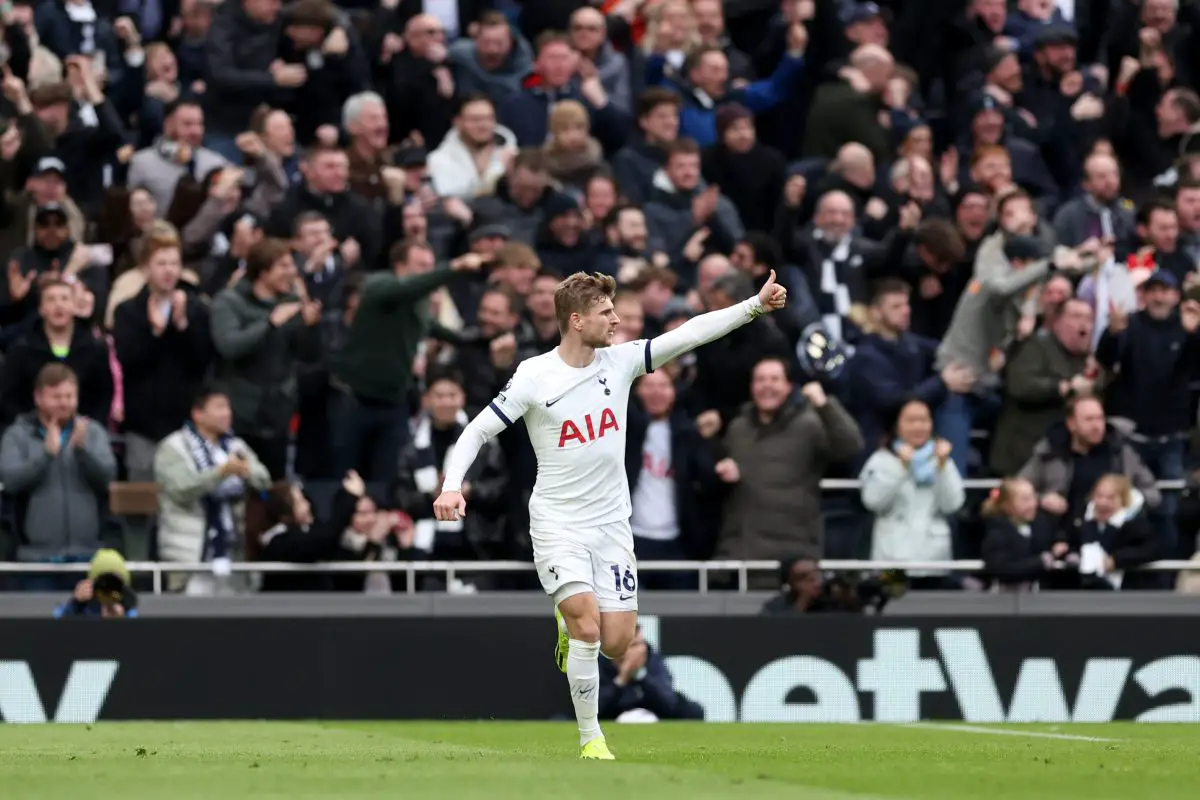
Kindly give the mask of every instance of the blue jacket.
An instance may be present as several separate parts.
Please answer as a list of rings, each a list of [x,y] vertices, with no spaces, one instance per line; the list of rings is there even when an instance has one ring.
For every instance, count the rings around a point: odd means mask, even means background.
[[[600,719],[614,719],[624,712],[641,708],[652,712],[660,719],[703,719],[703,708],[675,691],[672,679],[663,659],[653,648],[649,648],[646,665],[624,686],[617,686],[615,680],[619,673],[618,664],[606,658],[599,659],[600,679],[599,715]]]
[[[101,617],[101,606],[96,602],[80,603],[72,597],[54,609],[53,618],[82,617]],[[130,619],[139,617],[137,608],[133,608],[126,611],[125,618]]]
[[[903,403],[911,399],[921,399],[934,411],[946,398],[947,388],[933,367],[938,343],[930,339],[906,332],[893,342],[873,334],[863,336],[849,364],[849,408],[860,428],[866,448],[859,461],[860,465],[869,454],[878,448],[889,422]]]
[[[601,144],[606,154],[615,153],[624,143],[626,133],[630,126],[630,118],[611,102],[599,109],[593,107],[580,95],[578,79],[574,79],[566,86],[556,92],[542,88],[538,75],[530,75],[523,83],[521,90],[513,93],[499,103],[498,110],[499,121],[513,132],[520,147],[541,147],[547,142],[549,110],[555,102],[570,99],[580,102],[588,109],[591,123],[591,133]]]
[[[805,63],[803,57],[785,55],[770,77],[749,84],[741,88],[730,89],[718,101],[702,96],[697,89],[688,85],[682,76],[668,74],[664,55],[655,55],[648,58],[646,69],[646,85],[664,85],[679,92],[684,102],[680,117],[680,136],[692,138],[703,148],[717,144],[716,109],[725,104],[739,103],[756,115],[769,111],[790,96]]]

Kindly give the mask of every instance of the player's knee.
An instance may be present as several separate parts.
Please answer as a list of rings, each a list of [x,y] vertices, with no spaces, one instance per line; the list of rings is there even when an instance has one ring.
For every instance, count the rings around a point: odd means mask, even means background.
[[[622,631],[617,632],[607,632],[601,644],[601,651],[605,656],[611,660],[616,660],[623,657],[631,643],[633,638],[632,633]]]
[[[568,633],[572,639],[590,643],[595,643],[600,641],[600,627],[599,620],[590,618],[585,616],[567,620]]]

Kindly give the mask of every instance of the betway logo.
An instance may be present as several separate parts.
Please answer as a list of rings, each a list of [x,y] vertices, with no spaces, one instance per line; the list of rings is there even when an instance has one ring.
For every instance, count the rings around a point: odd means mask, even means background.
[[[119,667],[117,661],[74,661],[72,665],[56,709],[53,721],[57,723],[91,723],[97,720]],[[23,661],[0,661],[0,720],[11,723],[44,723],[48,721],[44,706],[28,663]]]
[[[858,660],[853,677],[828,660],[813,656],[792,656],[774,660],[758,670],[747,683],[739,703],[728,677],[714,664],[693,656],[671,656],[664,658],[679,691],[704,706],[708,722],[861,722],[860,694],[871,694],[873,702],[861,704],[875,711],[866,718],[878,722],[907,723],[921,720],[922,694],[952,692],[967,723],[1020,722],[1111,722],[1130,677],[1133,660],[1121,658],[1088,658],[1073,706],[1068,702],[1054,658],[1028,658],[1022,661],[1012,695],[1003,702],[978,632],[973,629],[939,629],[934,632],[939,658],[921,657],[920,631],[913,629],[875,630],[872,657]],[[1188,701],[1154,707],[1135,718],[1140,722],[1200,722],[1200,656],[1171,656],[1152,661],[1132,674],[1132,680],[1151,698],[1174,689],[1187,693]],[[648,640],[657,644],[658,619],[649,616],[640,620]],[[812,702],[787,702],[788,695],[803,689],[812,695]]]

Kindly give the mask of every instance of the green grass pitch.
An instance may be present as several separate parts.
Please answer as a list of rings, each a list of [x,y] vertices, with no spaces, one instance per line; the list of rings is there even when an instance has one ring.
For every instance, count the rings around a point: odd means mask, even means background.
[[[777,798],[791,800],[960,800],[970,798],[1017,800],[1193,800],[1200,795],[1200,726],[1139,724],[984,726],[608,724],[605,731],[618,762],[579,762],[573,723],[300,723],[248,722],[102,723],[91,725],[0,725],[0,797],[11,800],[99,797],[127,800],[233,800],[237,798],[437,798],[441,800],[586,800],[716,798]]]

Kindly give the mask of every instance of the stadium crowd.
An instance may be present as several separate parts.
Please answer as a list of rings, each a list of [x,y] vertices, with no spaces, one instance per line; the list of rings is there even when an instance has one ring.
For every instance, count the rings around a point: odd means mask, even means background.
[[[638,559],[786,559],[785,577],[802,607],[818,556],[923,561],[984,557],[981,577],[910,570],[913,585],[942,589],[1165,586],[1160,577],[1125,570],[1160,557],[1191,557],[1196,547],[1190,496],[1155,485],[1188,477],[1200,311],[1200,4],[1189,0],[897,0],[893,4],[842,0],[526,0],[294,0],[17,0],[1,12],[0,247],[8,261],[0,289],[0,460],[7,559],[28,562],[88,561],[106,544],[135,560],[213,563],[212,574],[174,577],[169,588],[194,592],[297,589],[397,590],[404,575],[229,574],[231,560],[528,559],[524,517],[537,466],[520,423],[486,447],[463,485],[472,513],[459,523],[432,519],[444,462],[468,418],[486,406],[522,359],[556,346],[555,284],[579,269],[615,275],[621,342],[649,336],[752,295],[772,269],[789,291],[790,305],[638,381],[626,436]],[[421,587],[464,591],[525,584],[513,577],[427,578]],[[645,588],[689,588],[694,575],[643,572]],[[75,578],[21,575],[14,588],[61,589]],[[987,498],[963,490],[966,477],[1004,478]],[[820,492],[827,477],[861,478],[861,492]]]

